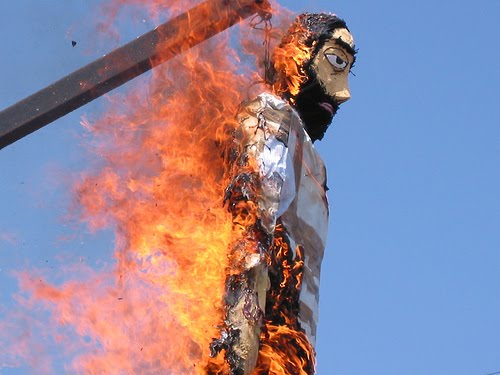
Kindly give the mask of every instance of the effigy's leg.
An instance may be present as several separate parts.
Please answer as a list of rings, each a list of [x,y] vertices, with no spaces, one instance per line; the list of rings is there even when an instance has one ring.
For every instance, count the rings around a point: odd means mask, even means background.
[[[226,299],[227,313],[225,323],[231,337],[231,345],[227,346],[226,357],[231,369],[231,374],[238,375],[244,375],[251,374],[257,362],[261,332],[266,293],[269,284],[267,272],[267,265],[259,260],[256,264],[251,266],[249,270],[241,274],[228,277]]]
[[[225,309],[225,319],[220,338],[214,340],[211,345],[211,356],[216,356],[220,351],[225,350],[225,359],[229,366],[231,375],[250,375],[254,370],[258,357],[266,298],[266,294],[269,287],[268,266],[268,252],[271,245],[272,237],[261,225],[258,213],[258,206],[255,202],[259,187],[258,173],[244,172],[236,176],[228,187],[226,193],[226,201],[229,210],[233,216],[233,226],[234,240],[228,252],[229,256],[229,267],[227,271],[226,286],[224,299]]]
[[[268,374],[311,375],[315,373],[315,355],[314,350],[306,334],[302,328],[299,320],[300,306],[300,296],[304,266],[304,251],[301,246],[294,245],[290,240],[281,222],[279,220],[275,230],[272,247],[269,252],[269,263],[268,270],[270,285],[267,293],[265,314],[260,342],[260,348],[258,361],[254,375]]]
[[[255,253],[246,257],[246,263],[244,271],[228,276],[226,280],[226,291],[224,299],[226,312],[224,327],[221,331],[221,337],[211,343],[212,356],[216,356],[221,350],[225,350],[225,359],[229,366],[231,375],[250,375],[254,369],[257,362],[260,344],[260,340],[266,301],[266,293],[269,287],[268,267],[265,257]]]

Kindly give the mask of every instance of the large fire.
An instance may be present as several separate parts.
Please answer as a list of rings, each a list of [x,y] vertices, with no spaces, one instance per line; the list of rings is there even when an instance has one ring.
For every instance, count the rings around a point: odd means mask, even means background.
[[[214,373],[225,374],[229,371],[222,355],[210,360],[210,343],[217,336],[224,318],[223,299],[226,275],[237,270],[229,268],[231,243],[238,234],[231,214],[223,203],[225,187],[229,184],[222,147],[238,124],[235,116],[241,103],[266,88],[256,83],[263,71],[254,64],[264,58],[263,33],[250,32],[247,24],[237,33],[241,40],[233,41],[227,32],[183,53],[165,65],[155,69],[147,82],[131,84],[128,93],[110,95],[110,108],[99,120],[83,120],[83,124],[91,134],[94,169],[83,172],[73,190],[81,218],[91,229],[112,228],[115,234],[115,266],[98,271],[80,266],[67,266],[68,278],[62,284],[50,283],[27,272],[20,274],[21,289],[29,293],[28,297],[18,299],[21,305],[47,314],[47,324],[40,324],[42,338],[56,341],[62,353],[71,359],[64,365],[67,372],[92,374],[136,374],[140,373],[199,374]],[[271,279],[279,293],[273,296],[263,331],[259,363],[254,374],[311,374],[314,370],[313,350],[288,309],[280,309],[280,304],[300,288],[302,262],[300,248],[296,258],[292,260],[287,244],[278,237],[273,245],[275,257],[270,263],[283,264],[283,271]],[[192,6],[187,0],[171,2],[160,1],[116,0],[110,4],[113,12],[121,6],[143,5],[155,19],[162,12],[174,13]],[[52,373],[51,360],[42,360],[43,349],[38,360],[31,360],[40,372]],[[20,342],[13,356],[29,358],[33,345],[23,347]],[[299,61],[308,58],[308,51],[298,44],[297,51],[280,51],[296,54]],[[285,12],[274,5],[274,23],[279,25]],[[304,72],[296,72],[297,79],[289,84],[298,88]],[[0,322],[0,328],[9,328],[8,324]]]

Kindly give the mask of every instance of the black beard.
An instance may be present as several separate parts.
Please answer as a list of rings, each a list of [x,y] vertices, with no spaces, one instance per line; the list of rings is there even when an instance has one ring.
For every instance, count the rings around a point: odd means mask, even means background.
[[[293,105],[297,111],[303,122],[305,129],[313,142],[322,139],[326,131],[338,109],[339,105],[332,96],[328,95],[326,91],[319,81],[315,77],[303,85],[294,100]]]

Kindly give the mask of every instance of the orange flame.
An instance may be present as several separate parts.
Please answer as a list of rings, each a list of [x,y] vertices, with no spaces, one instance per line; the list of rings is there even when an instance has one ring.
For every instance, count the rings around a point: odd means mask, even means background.
[[[309,375],[314,374],[314,367],[315,363],[314,356],[314,350],[303,332],[297,331],[284,325],[276,326],[267,324],[261,337],[262,346],[259,353],[258,364],[252,375],[261,375],[265,374],[280,375]]]
[[[283,225],[279,222],[274,233],[274,243],[270,250],[270,257],[269,262],[271,286],[267,296],[265,319],[265,326],[261,335],[261,346],[257,366],[253,375],[269,374],[284,375],[307,375],[314,374],[315,368],[314,350],[302,329],[298,320],[299,298],[304,263],[302,247],[297,246],[295,256],[291,250]]]
[[[116,250],[118,261],[117,273],[136,280],[127,280],[123,284],[139,282],[144,285],[153,285],[158,294],[156,299],[168,313],[153,324],[165,326],[164,318],[171,321],[164,338],[154,336],[153,340],[175,341],[175,351],[169,359],[156,351],[151,352],[150,362],[164,362],[160,368],[179,371],[173,373],[204,373],[204,360],[209,358],[209,345],[211,338],[217,336],[217,327],[221,322],[227,252],[231,237],[231,219],[223,208],[224,170],[218,147],[228,133],[226,129],[235,126],[234,114],[241,99],[242,83],[234,72],[231,53],[223,40],[209,43],[178,58],[173,63],[175,71],[162,69],[154,71],[148,99],[144,100],[144,92],[133,92],[122,100],[130,107],[123,114],[109,113],[91,128],[102,141],[98,149],[107,165],[100,173],[86,176],[76,189],[86,218],[92,227],[100,225],[102,220],[115,224],[121,242]],[[228,58],[214,62],[215,57],[210,50],[218,50]],[[85,372],[95,371],[91,366]]]
[[[305,62],[310,60],[314,46],[306,46],[305,41],[307,32],[300,23],[294,23],[290,28],[287,36],[282,42],[274,51],[273,61],[276,74],[276,81],[273,86],[274,92],[279,96],[286,92],[290,93],[292,98],[298,94],[300,87],[307,78],[307,72],[304,71]]]

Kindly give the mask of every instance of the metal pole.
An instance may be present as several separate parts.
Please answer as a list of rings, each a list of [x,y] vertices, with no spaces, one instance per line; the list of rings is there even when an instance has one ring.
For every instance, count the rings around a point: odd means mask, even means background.
[[[131,42],[119,48],[0,112],[0,149],[1,149],[78,108],[184,51],[204,41],[259,11],[264,11],[268,4],[261,0],[207,0]]]

